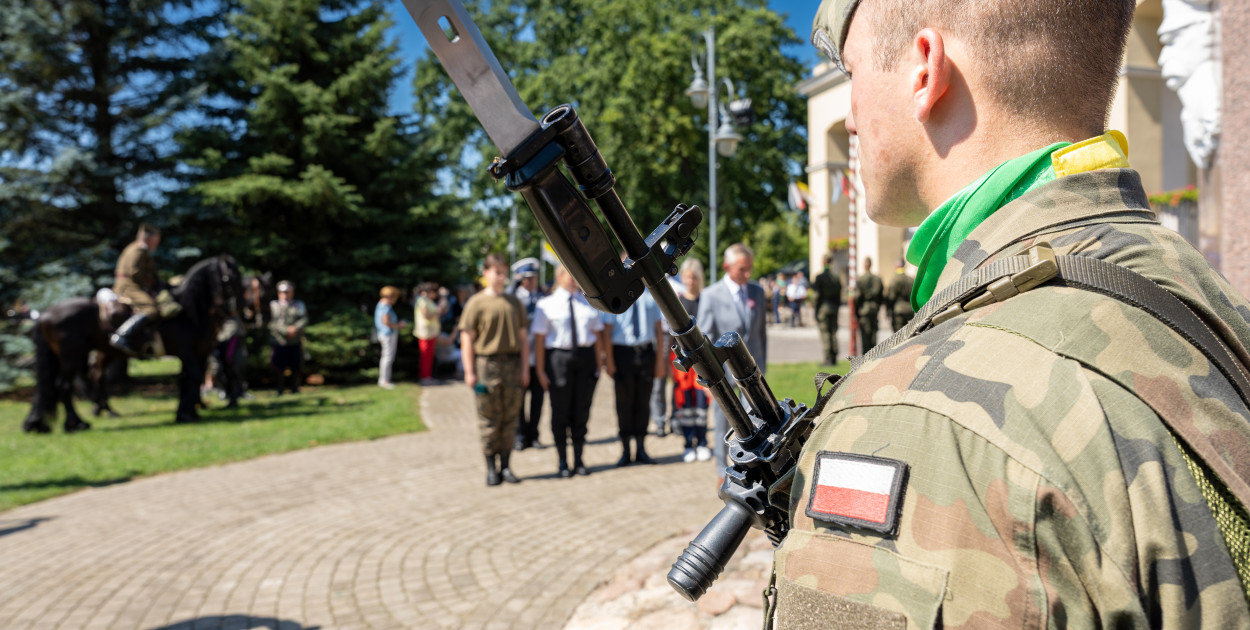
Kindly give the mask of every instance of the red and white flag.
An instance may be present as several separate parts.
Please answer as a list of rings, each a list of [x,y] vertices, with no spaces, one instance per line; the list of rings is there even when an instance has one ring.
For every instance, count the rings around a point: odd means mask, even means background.
[[[894,531],[905,488],[907,464],[897,460],[846,453],[822,451],[818,453],[812,490],[806,514],[816,520],[825,521],[889,534]]]

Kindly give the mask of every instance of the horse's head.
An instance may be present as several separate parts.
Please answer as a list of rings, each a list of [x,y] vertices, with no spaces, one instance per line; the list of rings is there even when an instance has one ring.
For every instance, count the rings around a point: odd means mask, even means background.
[[[222,315],[229,317],[238,316],[244,296],[242,277],[235,260],[227,254],[221,254],[215,260],[213,279],[213,308]]]

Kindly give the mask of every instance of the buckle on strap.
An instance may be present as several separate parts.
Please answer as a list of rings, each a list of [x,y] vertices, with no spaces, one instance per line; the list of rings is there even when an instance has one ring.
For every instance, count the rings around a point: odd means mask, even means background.
[[[1028,291],[1056,277],[1059,271],[1053,249],[1047,241],[1035,245],[1027,251],[1030,265],[1024,270],[1015,274],[997,279],[989,284],[985,291],[963,304],[956,302],[932,318],[931,323],[935,326],[962,314],[990,304],[1001,302]]]

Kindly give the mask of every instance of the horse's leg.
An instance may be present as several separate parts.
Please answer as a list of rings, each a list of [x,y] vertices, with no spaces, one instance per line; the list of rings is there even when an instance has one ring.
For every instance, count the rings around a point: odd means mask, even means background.
[[[200,386],[202,382],[204,373],[204,362],[201,357],[191,356],[182,356],[180,359],[182,367],[179,377],[180,401],[175,420],[177,422],[194,422],[200,419],[197,407],[201,401],[200,394]]]
[[[94,406],[93,413],[97,418],[105,412],[112,418],[116,418],[120,415],[110,407],[108,400],[108,385],[107,373],[111,360],[106,352],[98,352],[93,355],[93,360],[90,369],[90,378],[93,388],[93,394]]]
[[[81,419],[76,410],[73,402],[75,376],[72,370],[63,369],[60,376],[59,388],[60,400],[65,409],[64,432],[71,433],[86,430],[91,428],[90,424]]]
[[[57,400],[56,389],[57,385],[56,380],[60,371],[59,360],[45,339],[42,327],[37,326],[34,335],[36,349],[35,358],[36,385],[30,411],[23,423],[23,431],[30,433],[51,433],[51,427],[46,421],[47,414],[55,415]]]

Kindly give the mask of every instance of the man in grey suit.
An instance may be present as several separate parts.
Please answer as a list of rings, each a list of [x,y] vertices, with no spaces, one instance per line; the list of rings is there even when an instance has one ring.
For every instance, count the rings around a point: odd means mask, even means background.
[[[723,279],[707,288],[700,297],[697,320],[700,329],[714,341],[727,332],[738,332],[746,346],[763,373],[767,360],[767,337],[766,328],[767,306],[762,287],[750,281],[753,267],[753,251],[744,244],[736,243],[725,249],[722,265],[725,273]],[[715,438],[713,446],[714,458],[719,468],[725,465],[725,443],[723,438],[728,430],[728,421],[718,404],[715,408]]]

